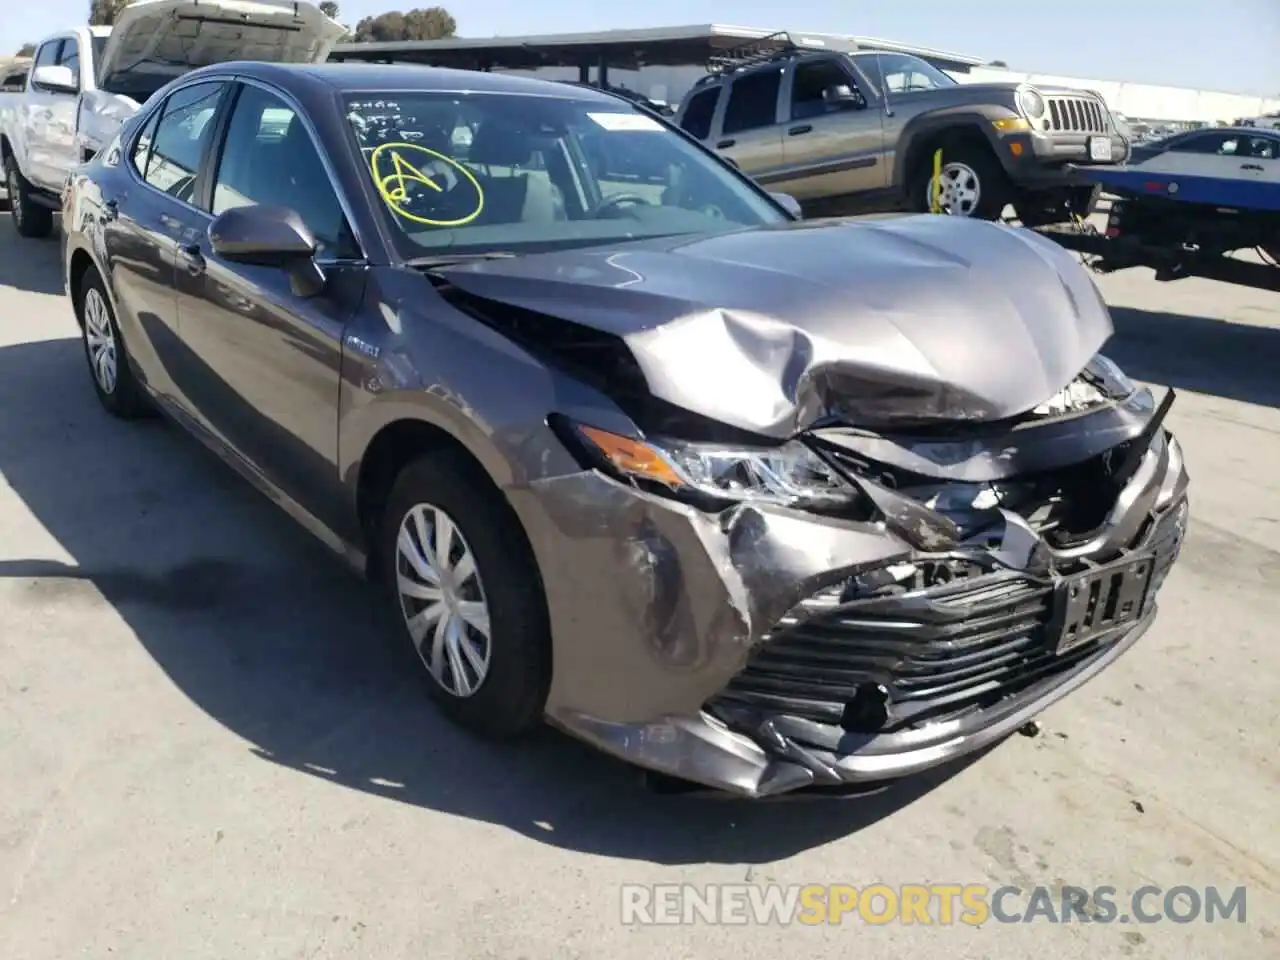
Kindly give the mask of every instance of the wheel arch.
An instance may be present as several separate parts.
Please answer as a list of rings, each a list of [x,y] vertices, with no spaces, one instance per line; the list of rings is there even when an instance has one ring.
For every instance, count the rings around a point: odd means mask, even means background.
[[[84,247],[76,246],[69,249],[67,260],[66,274],[67,292],[72,302],[74,314],[79,325],[83,328],[83,318],[81,308],[81,288],[84,279],[90,270],[97,272],[100,278],[104,276],[93,256]],[[103,277],[103,286],[108,286]],[[108,289],[108,297],[112,296]]]
[[[376,418],[363,418],[358,430],[346,429],[347,439],[360,453],[348,463],[345,473],[354,509],[354,520],[365,554],[365,573],[372,579],[378,579],[377,536],[383,512],[396,479],[406,466],[423,456],[447,452],[459,458],[476,482],[494,499],[496,508],[510,512],[527,544],[528,536],[503,488],[508,472],[500,453],[489,448],[475,430],[461,428],[423,403],[391,401],[372,405],[381,408]]]
[[[997,148],[998,141],[992,122],[1010,111],[1005,108],[992,108],[988,111],[979,111],[970,106],[932,112],[918,116],[908,122],[899,138],[898,154],[903,161],[895,166],[893,186],[905,197],[921,164],[927,161],[938,148],[945,148],[948,143],[971,142],[984,146],[1008,173],[1010,164]]]

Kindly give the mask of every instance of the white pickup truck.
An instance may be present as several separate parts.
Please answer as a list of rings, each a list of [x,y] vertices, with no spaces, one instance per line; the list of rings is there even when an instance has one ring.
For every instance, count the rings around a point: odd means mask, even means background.
[[[50,234],[68,173],[109,143],[140,106],[169,82],[187,71],[213,63],[240,60],[301,63],[322,62],[346,31],[313,4],[291,0],[137,0],[121,12],[114,27],[77,27],[46,38],[38,47],[25,82],[18,90],[8,84],[0,94],[0,155],[14,225],[21,236],[40,237]]]

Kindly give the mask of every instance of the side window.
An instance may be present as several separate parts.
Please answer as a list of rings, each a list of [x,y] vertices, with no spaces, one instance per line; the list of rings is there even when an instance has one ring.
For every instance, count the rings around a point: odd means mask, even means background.
[[[726,135],[772,126],[777,123],[777,103],[782,74],[779,66],[750,73],[734,81],[730,88],[722,132]]]
[[[244,85],[235,104],[222,148],[214,184],[212,212],[215,216],[232,208],[257,204],[289,207],[300,215],[317,240],[320,255],[337,258],[355,258],[359,252],[334,188],[316,147],[303,121],[283,99],[256,86]]]
[[[679,124],[685,131],[698,140],[705,140],[710,136],[712,123],[720,92],[720,87],[716,86],[693,95],[689,102]]]
[[[203,151],[211,134],[213,118],[226,84],[219,82],[205,82],[181,89],[170,96],[164,106],[151,143],[150,153],[143,175],[148,185],[189,203],[193,202],[195,181]]]
[[[843,86],[848,87],[855,97],[860,97],[853,80],[837,61],[829,59],[803,61],[796,65],[792,89],[791,120],[797,120],[818,117],[840,108],[835,105],[828,105],[823,97],[828,88]]]
[[[1239,136],[1232,134],[1207,134],[1190,137],[1170,146],[1169,150],[1173,152],[1232,156],[1236,154],[1241,145]]]
[[[147,121],[143,130],[134,144],[131,156],[133,165],[137,172],[145,178],[156,128],[163,110],[156,110]]]
[[[1280,141],[1265,137],[1251,137],[1249,155],[1255,158],[1272,160],[1280,158]]]
[[[67,67],[71,72],[76,86],[80,87],[81,83],[80,68],[80,55],[77,41],[73,39],[64,39],[62,49],[58,61],[59,65]]]
[[[33,65],[33,69],[36,67],[57,65],[59,56],[63,41],[61,40],[54,40],[46,43],[39,50]]]

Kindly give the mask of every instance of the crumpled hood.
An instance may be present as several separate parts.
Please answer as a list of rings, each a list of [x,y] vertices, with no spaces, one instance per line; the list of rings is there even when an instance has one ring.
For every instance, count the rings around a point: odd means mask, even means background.
[[[934,215],[872,221],[814,221],[693,239],[679,238],[470,263],[438,271],[466,294],[567,320],[621,337],[637,361],[653,396],[740,429],[774,437],[790,436],[819,419],[833,416],[857,426],[884,427],[949,420],[996,421],[1027,412],[1070,383],[1113,332],[1109,313],[1088,273],[1061,247],[1027,230]]]
[[[97,70],[99,86],[108,91],[124,83],[131,87],[162,84],[188,70],[220,62],[247,60],[287,63],[314,63],[326,60],[334,44],[345,34],[345,28],[326,16],[314,3],[289,0],[137,0],[122,10],[110,34]]]

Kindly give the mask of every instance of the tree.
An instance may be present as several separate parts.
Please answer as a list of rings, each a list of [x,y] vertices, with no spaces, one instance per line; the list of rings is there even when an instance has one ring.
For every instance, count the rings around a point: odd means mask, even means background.
[[[390,11],[375,17],[364,17],[356,26],[354,37],[355,42],[383,42],[407,40],[431,40],[455,36],[456,22],[446,9],[438,6],[422,9],[414,9],[407,12]]]
[[[36,45],[33,43],[24,43],[15,56],[20,57],[29,57],[33,56],[36,50]]]
[[[332,19],[337,19],[340,11],[339,4],[330,0],[324,0],[317,5],[323,14]]]
[[[112,25],[119,16],[121,12],[133,0],[90,0],[89,25],[108,26]]]
[[[1008,66],[1006,62],[1002,60],[994,60],[989,62],[988,66],[1002,68],[1007,68]]]

